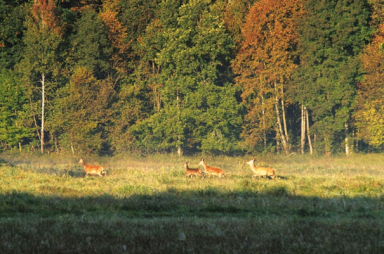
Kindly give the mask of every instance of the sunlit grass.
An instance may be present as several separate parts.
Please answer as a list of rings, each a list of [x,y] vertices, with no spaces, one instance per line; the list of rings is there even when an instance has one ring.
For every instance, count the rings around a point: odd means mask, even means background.
[[[246,162],[251,158],[235,157],[204,157],[208,165],[223,169],[226,173],[225,178],[211,177],[186,177],[182,163],[188,160],[191,167],[197,167],[201,157],[180,157],[173,155],[156,155],[149,157],[118,156],[114,157],[97,157],[83,158],[88,164],[105,166],[107,177],[86,177],[83,168],[77,164],[79,158],[54,156],[9,157],[4,155],[0,163],[0,225],[0,236],[7,243],[0,246],[0,253],[23,253],[30,247],[37,253],[55,253],[70,249],[71,253],[85,251],[107,253],[169,251],[173,253],[190,252],[233,253],[234,249],[246,252],[313,252],[349,252],[353,250],[360,252],[380,252],[384,247],[376,234],[382,234],[384,221],[384,173],[381,168],[384,163],[383,154],[317,158],[309,156],[271,156],[256,158],[258,165],[275,167],[279,179],[251,179],[252,172]],[[363,234],[368,238],[355,240],[353,249],[349,245],[356,234]],[[23,244],[18,246],[20,234],[24,236]],[[94,245],[99,237],[103,238],[98,247]],[[49,235],[32,233],[49,231]],[[355,232],[350,229],[357,225]],[[202,238],[211,240],[202,242]],[[61,243],[55,239],[63,239]]]

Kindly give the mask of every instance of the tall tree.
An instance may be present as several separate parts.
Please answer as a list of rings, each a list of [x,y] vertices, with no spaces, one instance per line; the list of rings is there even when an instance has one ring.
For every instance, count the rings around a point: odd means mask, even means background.
[[[71,76],[70,81],[67,85],[57,90],[54,112],[51,117],[51,120],[48,126],[56,140],[55,141],[56,150],[71,148],[73,152],[80,153],[97,153],[102,154],[109,149],[108,138],[108,128],[111,122],[111,103],[114,97],[113,83],[110,79],[99,80],[93,75],[92,71],[85,67],[77,67]]]
[[[297,57],[296,46],[298,41],[298,37],[295,28],[295,19],[302,14],[302,5],[300,0],[288,1],[290,0],[278,1],[261,0],[255,3],[250,10],[242,29],[243,40],[238,53],[232,65],[234,71],[238,76],[236,79],[237,84],[243,88],[243,92],[242,97],[249,110],[246,119],[248,124],[245,126],[244,135],[251,145],[259,142],[259,137],[263,137],[266,144],[266,133],[272,129],[276,131],[278,139],[282,142],[286,154],[290,149],[285,112],[286,103],[285,92],[292,73],[297,66]]]
[[[41,152],[44,152],[45,134],[45,112],[46,88],[47,84],[52,84],[54,77],[58,75],[60,71],[59,50],[59,46],[62,40],[62,24],[56,14],[56,6],[54,0],[35,0],[30,10],[26,23],[26,29],[25,36],[23,41],[25,45],[24,57],[19,66],[24,81],[28,88],[31,101],[35,101],[36,88],[35,84],[40,82],[41,106],[41,129],[40,134]]]
[[[14,73],[9,70],[3,69],[0,73],[0,146],[4,149],[10,147],[19,145],[20,147],[25,142],[29,141],[33,136],[33,131],[31,119],[27,114],[27,110],[24,109],[28,106],[28,99],[25,95],[23,88],[20,86],[19,81]]]
[[[186,150],[200,149],[204,151],[217,152],[226,152],[235,150],[241,118],[238,104],[235,97],[236,88],[224,82],[220,67],[227,65],[233,45],[232,40],[226,32],[220,14],[210,9],[212,2],[205,0],[199,0],[182,5],[174,11],[166,7],[172,1],[164,2],[159,20],[155,20],[151,28],[160,33],[150,33],[151,42],[159,42],[153,45],[143,37],[143,42],[152,47],[147,48],[147,57],[154,57],[151,67],[154,75],[152,81],[157,92],[155,102],[155,113],[134,127],[137,136],[144,141],[144,146],[152,145],[164,150],[177,150],[180,155]]]
[[[93,72],[96,78],[101,79],[105,78],[111,74],[112,69],[110,65],[110,61],[113,51],[112,43],[108,39],[108,33],[101,18],[96,11],[96,10],[89,6],[79,9],[80,18],[75,22],[74,26],[73,33],[70,37],[71,45],[71,50],[69,53],[69,57],[67,61],[68,68],[71,72],[79,66],[85,67]]]
[[[117,81],[127,75],[127,63],[126,63],[128,55],[127,30],[127,28],[123,26],[122,22],[119,20],[119,16],[121,8],[119,5],[119,0],[107,0],[103,2],[103,9],[99,14],[107,31],[108,38],[113,48],[112,54],[111,55],[110,64],[117,74],[115,78]]]
[[[12,69],[16,63],[18,63],[22,57],[22,39],[24,27],[23,25],[27,11],[27,6],[23,0],[16,0],[8,1],[0,0],[0,64],[0,69],[6,68],[7,69]]]
[[[371,33],[368,22],[370,13],[366,1],[362,0],[317,1],[313,0],[305,1],[306,16],[299,21],[300,55],[300,68],[295,79],[294,93],[297,101],[306,106],[311,114],[313,123],[311,128],[318,141],[315,145],[319,151],[328,154],[332,153],[332,147],[336,148],[343,144],[347,153],[349,149],[348,142],[351,114],[354,109],[357,89],[355,84],[362,78],[359,69],[359,55]]]
[[[236,45],[240,45],[241,40],[243,39],[241,33],[241,28],[245,20],[246,16],[253,5],[257,0],[246,0],[230,1],[222,0],[219,4],[225,6],[223,19],[228,30],[233,36],[236,42]]]
[[[357,125],[359,129],[360,138],[362,138],[375,148],[382,146],[384,142],[384,82],[384,24],[379,25],[376,33],[371,43],[366,48],[361,57],[364,73],[364,80],[359,84],[358,105],[358,109],[356,115]]]

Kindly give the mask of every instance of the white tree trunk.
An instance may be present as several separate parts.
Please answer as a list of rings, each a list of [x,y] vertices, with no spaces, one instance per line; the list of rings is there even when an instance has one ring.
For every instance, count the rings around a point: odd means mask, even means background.
[[[263,133],[263,137],[264,149],[265,149],[267,145],[266,130],[266,126],[265,113],[264,98],[262,94],[261,98],[262,108],[262,123]]]
[[[349,142],[348,135],[349,137],[348,128],[348,123],[345,123],[344,128],[345,126],[345,152],[348,157],[350,155],[349,146]]]
[[[305,138],[305,129],[306,131],[305,122],[305,113],[303,103],[301,106],[301,154],[304,154]]]
[[[41,82],[42,88],[42,108],[41,125],[41,153],[44,153],[44,134],[45,116],[45,73],[42,73],[42,78]]]
[[[306,118],[306,127],[308,142],[311,156],[313,153],[313,149],[310,135],[309,126],[309,120],[308,111],[306,107],[305,109],[305,113],[304,111]]]
[[[276,80],[274,84],[275,88],[275,106],[277,122],[278,127],[279,135],[281,139],[285,153],[287,154],[289,153],[288,148],[288,146],[286,138],[284,134],[283,129],[280,118],[279,103],[279,101],[277,87]]]
[[[289,143],[289,137],[287,129],[286,117],[285,112],[285,106],[284,97],[283,88],[281,92],[282,98],[281,100],[282,114],[284,128],[284,132],[287,143]]]

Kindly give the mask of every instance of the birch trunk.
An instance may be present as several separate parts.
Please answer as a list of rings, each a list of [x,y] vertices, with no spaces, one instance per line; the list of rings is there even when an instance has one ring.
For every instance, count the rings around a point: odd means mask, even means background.
[[[304,111],[306,119],[306,127],[307,135],[308,143],[310,151],[311,156],[313,153],[312,143],[311,140],[309,128],[309,120],[308,111],[306,107]]]
[[[45,73],[42,73],[42,78],[41,82],[42,86],[42,108],[41,125],[41,153],[44,153],[44,134],[45,116]]]
[[[264,148],[266,148],[267,144],[266,134],[266,130],[265,115],[264,101],[264,97],[262,96],[261,95],[262,111],[262,120],[263,136]]]
[[[289,143],[289,137],[287,129],[286,117],[285,112],[285,108],[284,95],[283,91],[281,91],[282,97],[281,101],[282,111],[283,124],[284,128],[284,132],[287,143]]]
[[[276,80],[274,84],[275,90],[275,107],[277,122],[279,134],[282,142],[285,153],[288,154],[289,152],[288,150],[288,146],[286,138],[284,134],[283,129],[280,118],[279,104],[279,100],[277,91],[277,87]]]
[[[301,154],[304,154],[305,138],[305,116],[304,107],[302,103],[301,108]]]
[[[345,152],[348,157],[350,154],[349,147],[349,143],[348,134],[349,136],[348,129],[348,123],[345,123],[344,128],[345,126]]]

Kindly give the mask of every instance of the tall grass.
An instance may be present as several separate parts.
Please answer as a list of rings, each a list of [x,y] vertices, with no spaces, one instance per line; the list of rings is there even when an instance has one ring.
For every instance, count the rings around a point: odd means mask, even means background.
[[[262,166],[271,166],[276,168],[278,180],[260,179],[251,179],[252,172],[245,163],[250,158],[234,157],[204,157],[208,165],[222,168],[226,173],[225,178],[209,177],[186,178],[182,163],[188,160],[191,167],[197,167],[201,158],[158,155],[147,157],[131,157],[125,156],[84,158],[87,164],[103,165],[108,173],[106,177],[84,177],[83,168],[77,164],[78,158],[53,156],[12,157],[3,155],[0,162],[0,253],[195,253],[246,253],[261,252],[284,253],[378,253],[383,251],[384,199],[383,195],[384,177],[383,169],[384,155],[377,154],[318,158],[307,156],[271,156],[256,158],[256,163]]]

